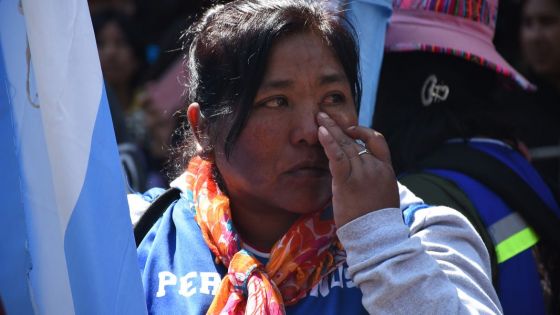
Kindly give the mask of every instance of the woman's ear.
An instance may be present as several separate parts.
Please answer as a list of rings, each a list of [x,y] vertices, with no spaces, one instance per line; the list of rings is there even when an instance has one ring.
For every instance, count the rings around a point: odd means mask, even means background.
[[[198,103],[194,102],[189,105],[187,109],[187,118],[190,126],[198,142],[200,142],[200,138],[199,140],[201,129],[201,120],[203,119],[201,116],[200,107]]]
[[[196,145],[197,155],[205,159],[209,158],[208,157],[208,153],[212,150],[210,150],[206,134],[205,128],[206,124],[205,119],[200,110],[200,107],[198,103],[194,102],[189,105],[187,109],[187,118],[192,131],[197,141]]]

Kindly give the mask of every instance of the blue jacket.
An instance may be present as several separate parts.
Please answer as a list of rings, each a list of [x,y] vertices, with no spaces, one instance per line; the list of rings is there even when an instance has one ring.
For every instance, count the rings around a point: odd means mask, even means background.
[[[139,260],[147,301],[149,314],[171,314],[174,310],[189,314],[205,314],[219,287],[222,278],[228,271],[220,264],[216,264],[213,255],[208,248],[194,219],[194,209],[189,197],[183,194],[181,198],[173,203],[144,239],[138,249]],[[362,292],[355,285],[348,274],[348,266],[344,264],[314,287],[305,298],[293,306],[286,308],[287,314],[367,314],[361,303]],[[149,202],[162,193],[163,189],[152,189],[145,196]],[[266,264],[267,257],[257,252],[252,252]],[[176,249],[184,249],[189,252],[177,252]]]

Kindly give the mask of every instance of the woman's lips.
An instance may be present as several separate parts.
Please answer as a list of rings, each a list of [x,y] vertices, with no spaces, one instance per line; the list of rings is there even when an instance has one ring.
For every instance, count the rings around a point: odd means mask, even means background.
[[[330,171],[328,169],[312,167],[305,167],[297,169],[296,169],[289,172],[287,173],[293,176],[300,177],[323,177],[329,175],[330,175]]]
[[[328,167],[328,164],[321,161],[305,161],[298,163],[290,168],[286,173],[289,175],[299,177],[322,177],[330,175],[330,171]]]

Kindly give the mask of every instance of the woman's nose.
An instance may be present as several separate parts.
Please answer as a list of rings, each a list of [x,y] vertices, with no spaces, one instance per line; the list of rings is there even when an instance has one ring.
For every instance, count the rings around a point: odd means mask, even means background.
[[[293,112],[291,134],[291,142],[294,144],[301,144],[314,145],[318,143],[318,124],[316,120],[316,116],[319,110],[317,106],[313,106],[309,104],[305,104],[307,105],[302,105],[300,109]]]

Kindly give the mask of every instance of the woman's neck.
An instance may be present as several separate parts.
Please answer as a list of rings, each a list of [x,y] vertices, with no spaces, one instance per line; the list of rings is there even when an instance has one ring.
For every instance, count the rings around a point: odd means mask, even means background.
[[[273,246],[289,229],[300,216],[299,214],[291,213],[282,209],[269,210],[263,205],[253,200],[248,204],[230,199],[231,211],[236,228],[242,239],[252,246],[261,250],[269,251]]]

